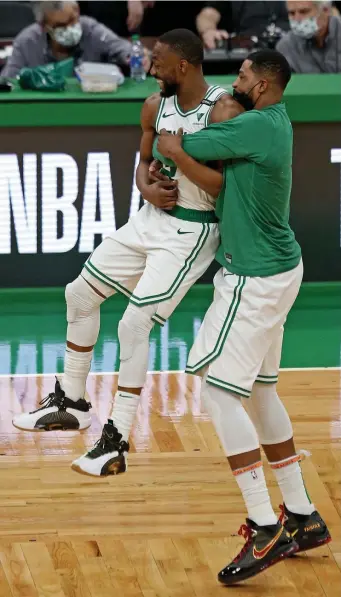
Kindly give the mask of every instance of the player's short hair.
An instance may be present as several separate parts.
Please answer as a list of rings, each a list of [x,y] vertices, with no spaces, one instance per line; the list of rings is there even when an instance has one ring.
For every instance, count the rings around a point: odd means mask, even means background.
[[[252,52],[247,58],[252,62],[251,68],[253,71],[275,79],[279,86],[284,90],[291,78],[291,69],[289,64],[283,54],[275,50],[267,49]]]
[[[172,51],[179,55],[183,59],[195,66],[202,64],[204,57],[203,43],[200,38],[191,31],[187,29],[178,28],[167,32],[160,36],[158,40],[160,43],[168,45]]]

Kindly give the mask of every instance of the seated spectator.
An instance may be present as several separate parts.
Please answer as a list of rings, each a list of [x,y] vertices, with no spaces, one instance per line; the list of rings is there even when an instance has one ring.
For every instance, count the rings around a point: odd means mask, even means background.
[[[109,29],[94,19],[86,16],[80,16],[78,2],[72,1],[43,1],[36,4],[34,9],[37,22],[25,28],[15,39],[12,54],[2,72],[2,76],[15,77],[23,67],[35,67],[62,60],[71,57],[75,57],[75,66],[82,61],[114,63],[121,67],[127,67],[131,50],[131,43],[127,40],[121,38]],[[150,63],[146,55],[145,62],[145,71],[149,70]]]
[[[287,2],[291,31],[284,36],[277,44],[277,49],[285,56],[294,72],[299,73],[336,73],[341,72],[341,21],[339,17],[332,15],[332,3],[324,1],[304,1],[296,0]]]
[[[205,45],[209,49],[214,49],[219,41],[224,39],[228,39],[229,33],[233,32],[245,36],[260,36],[271,22],[275,22],[277,27],[285,31],[289,28],[288,19],[285,3],[280,1],[237,1],[227,2],[213,2],[207,3],[206,7],[202,9],[197,18],[197,29],[203,40]]]

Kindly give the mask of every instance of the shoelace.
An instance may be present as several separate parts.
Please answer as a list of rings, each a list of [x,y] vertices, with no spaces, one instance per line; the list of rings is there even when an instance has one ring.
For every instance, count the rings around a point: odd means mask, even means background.
[[[53,406],[58,406],[58,407],[62,404],[63,400],[63,398],[58,396],[53,392],[44,398],[39,402],[40,408],[36,409],[39,410],[44,409]],[[34,411],[32,412],[36,412],[38,411]]]
[[[282,504],[278,506],[280,507],[279,508],[281,512],[281,513],[279,517],[279,521],[282,525],[284,523],[287,517],[286,513],[285,512],[285,508],[283,504]]]
[[[253,537],[253,533],[251,528],[248,525],[244,524],[239,528],[238,535],[243,536],[243,537],[246,541],[246,542],[239,554],[238,554],[232,562],[237,563],[243,556],[247,551],[249,547]]]
[[[108,434],[104,426],[102,434],[99,440],[95,444],[92,450],[88,452],[89,456],[94,457],[100,456],[107,452],[110,446],[110,451],[114,451],[112,448],[118,449],[120,445],[120,440],[114,430],[112,434]]]

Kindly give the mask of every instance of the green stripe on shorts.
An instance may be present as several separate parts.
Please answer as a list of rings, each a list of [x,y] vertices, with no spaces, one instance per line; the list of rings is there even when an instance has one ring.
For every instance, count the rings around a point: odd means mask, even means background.
[[[132,293],[126,288],[119,283],[111,279],[107,276],[101,272],[88,260],[84,265],[85,269],[93,276],[99,280],[103,283],[119,292],[124,295],[130,298]]]
[[[244,397],[249,398],[252,392],[248,390],[235,385],[224,381],[209,375],[208,374],[206,381],[212,385],[219,387],[237,394]]]
[[[115,280],[113,280],[94,266],[89,259],[84,265],[88,272],[108,286],[123,294],[129,298],[131,303],[139,307],[164,301],[172,298],[191,268],[205,244],[210,232],[210,225],[205,222],[202,226],[202,230],[196,244],[188,257],[187,257],[183,266],[178,273],[173,282],[168,290],[160,294],[147,296],[148,297],[137,297],[131,292]]]
[[[219,356],[222,351],[235,317],[241,300],[242,291],[246,281],[246,276],[239,276],[238,281],[234,289],[234,295],[229,308],[227,315],[212,352],[207,355],[200,361],[194,365],[187,365],[186,371],[189,373],[193,373],[208,364]]]
[[[278,379],[278,375],[269,376],[265,375],[258,375],[255,381],[259,383],[270,384],[272,384],[277,383]]]
[[[159,294],[140,298],[133,294],[130,297],[130,301],[137,306],[147,305],[163,301],[172,298],[180,286],[185,277],[190,270],[192,266],[206,242],[210,232],[210,228],[209,224],[202,224],[202,231],[195,246],[188,257],[187,257],[183,266],[180,270],[175,279],[168,290]]]
[[[152,321],[153,321],[157,323],[162,326],[166,323],[167,320],[163,318],[157,314],[156,313],[151,317]]]

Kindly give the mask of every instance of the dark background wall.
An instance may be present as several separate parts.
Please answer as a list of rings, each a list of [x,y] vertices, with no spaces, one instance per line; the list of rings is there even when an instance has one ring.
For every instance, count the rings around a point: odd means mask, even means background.
[[[133,181],[140,136],[140,128],[136,126],[126,127],[22,128],[0,129],[0,278],[2,287],[63,286],[77,276],[92,247],[86,252],[79,253],[79,231],[87,216],[83,210],[83,203],[85,180],[93,179],[90,202],[97,221],[108,219],[111,202],[111,186],[113,190],[116,227],[121,227],[128,219],[132,209],[137,209],[142,203]],[[337,123],[294,124],[294,139],[293,180],[291,224],[302,247],[305,269],[305,281],[341,280],[340,219],[340,163],[332,164],[330,159],[331,149],[341,147],[341,124]],[[74,246],[70,251],[56,253],[42,253],[42,202],[55,204],[71,186],[70,172],[57,168],[61,153],[72,157],[73,187],[78,224]],[[31,222],[36,209],[37,216],[37,246],[33,253],[19,253],[17,238],[18,219],[23,218]],[[60,211],[56,216],[58,238],[63,238],[75,223],[75,218],[65,218]],[[108,167],[89,174],[89,153],[106,155]],[[42,154],[49,155],[55,165],[55,175],[49,179],[42,171]],[[35,154],[37,166],[36,173],[23,172],[23,155]],[[26,208],[19,213],[18,206],[21,191],[26,197]],[[204,277],[205,282],[211,281],[215,266]],[[4,253],[9,236],[11,240],[11,252]],[[98,233],[94,238],[96,246],[102,239]],[[54,235],[53,225],[50,231],[45,229],[45,234]],[[42,177],[45,185],[44,196],[42,200]],[[12,182],[9,194],[9,178]],[[13,212],[13,201],[16,206]],[[7,219],[10,213],[10,223]]]

